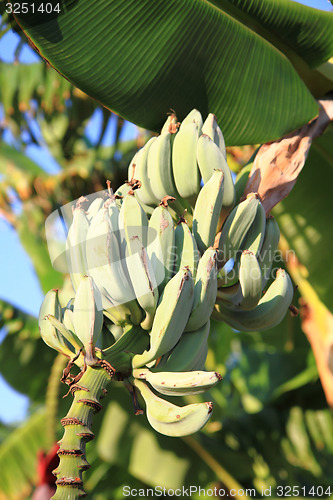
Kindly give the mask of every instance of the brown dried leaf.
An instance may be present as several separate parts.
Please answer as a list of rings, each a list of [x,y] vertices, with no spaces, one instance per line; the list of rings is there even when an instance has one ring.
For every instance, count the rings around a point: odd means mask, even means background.
[[[333,408],[333,324],[333,316],[331,312],[326,309],[326,315],[321,318],[321,326],[318,320],[318,315],[315,309],[308,303],[304,300],[301,308],[302,328],[310,343],[316,362],[323,389],[328,403],[331,408]],[[319,327],[323,327],[324,331]],[[326,335],[322,334],[326,331]]]
[[[321,301],[313,288],[307,278],[308,273],[306,268],[300,263],[294,252],[291,252],[287,242],[281,235],[280,248],[286,264],[287,269],[301,294],[300,302],[300,312],[302,329],[307,337],[312,349],[315,359],[322,386],[329,406],[333,409],[333,315]]]
[[[321,135],[332,119],[333,121],[333,100],[319,100],[320,108],[319,116],[303,127],[297,130],[277,141],[268,143],[263,145],[256,156],[244,193],[244,199],[250,192],[255,192],[259,194],[267,214],[268,214],[275,205],[288,195],[295,183],[304,165],[313,139]]]

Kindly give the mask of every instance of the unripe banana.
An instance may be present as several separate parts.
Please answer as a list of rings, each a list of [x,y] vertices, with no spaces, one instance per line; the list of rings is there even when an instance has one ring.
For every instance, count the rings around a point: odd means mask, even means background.
[[[100,210],[92,220],[87,234],[86,249],[87,264],[90,274],[93,278],[102,295],[102,304],[104,309],[117,316],[117,314],[113,307],[118,305],[118,310],[122,315],[115,320],[118,323],[126,322],[129,316],[134,324],[138,324],[142,318],[141,312],[135,300],[135,296],[134,291],[125,273],[120,253],[118,240],[119,236],[118,225],[118,209],[114,201],[110,200]]]
[[[138,237],[145,249],[147,245],[147,237],[148,219],[146,214],[133,194],[128,194],[123,200],[119,215],[119,227],[123,240],[121,247],[121,252],[124,257],[127,249],[131,256],[131,247],[130,242],[133,237]]]
[[[78,290],[77,289],[81,280],[88,272],[85,250],[86,237],[89,227],[89,222],[85,214],[85,211],[80,207],[76,207],[73,213],[73,220],[68,233],[66,243],[66,253],[69,272],[74,290]]]
[[[217,250],[209,247],[199,261],[194,288],[194,297],[192,310],[187,324],[185,328],[185,332],[190,332],[195,331],[202,327],[209,319],[213,310],[216,299],[217,289],[217,271],[216,262]]]
[[[96,342],[102,330],[103,318],[102,302],[101,295],[92,278],[88,276],[84,276],[81,281],[77,290],[74,301],[73,320],[76,335],[85,347],[85,358],[87,365],[93,366],[96,362],[95,348]]]
[[[224,138],[221,130],[218,125],[216,117],[214,114],[210,113],[203,124],[202,129],[202,134],[209,136],[212,141],[218,146],[222,153],[225,159],[227,159],[226,149],[225,144]]]
[[[153,370],[157,372],[161,371],[176,372],[187,372],[193,370],[198,370],[203,368],[207,355],[208,347],[208,343],[207,343],[210,330],[210,319],[207,323],[195,331],[188,334],[183,334],[178,342],[171,351],[164,355],[156,364]]]
[[[199,251],[203,254],[208,247],[213,246],[218,229],[219,218],[222,206],[224,187],[224,178],[222,170],[215,170],[208,182],[204,186],[200,191],[197,198],[193,214],[193,218],[192,231],[196,241]]]
[[[236,204],[239,204],[241,199],[242,199],[251,170],[252,170],[253,162],[250,161],[250,162],[241,169],[237,175],[235,179],[235,185],[234,183],[236,198]]]
[[[126,182],[118,188],[114,194],[115,196],[117,205],[120,211],[120,209],[124,200],[127,196],[130,191],[132,191],[132,187],[129,182]]]
[[[44,342],[50,347],[70,358],[73,357],[74,353],[65,339],[57,329],[46,319],[50,314],[60,320],[61,320],[61,307],[58,296],[58,289],[52,289],[45,296],[40,309],[38,322],[41,336]]]
[[[200,394],[214,387],[222,378],[218,373],[214,372],[199,371],[181,372],[152,372],[145,368],[132,370],[134,378],[141,379],[149,383],[155,390],[161,394],[169,396],[183,396],[196,394]]]
[[[215,170],[222,170],[224,177],[224,189],[222,206],[220,214],[219,227],[221,227],[228,214],[229,214],[235,203],[235,190],[232,175],[222,151],[211,139],[208,135],[202,134],[199,139],[197,146],[197,157],[199,168],[205,185],[208,182]]]
[[[128,179],[134,178],[141,182],[141,187],[137,191],[137,195],[140,202],[146,205],[151,205],[153,206],[159,203],[160,200],[154,195],[151,184],[151,180],[148,174],[148,163],[147,163],[149,151],[151,147],[156,139],[156,137],[152,137],[145,145],[145,146],[138,151],[132,160],[129,167],[128,172]]]
[[[241,246],[253,222],[257,212],[259,201],[255,194],[250,194],[247,198],[233,209],[227,218],[222,228],[222,229],[219,241],[219,249],[222,255],[223,263],[227,262],[230,258],[237,259],[237,254],[242,248]]]
[[[267,281],[269,280],[273,262],[275,253],[277,249],[280,237],[280,232],[279,227],[276,221],[273,216],[269,216],[266,220],[266,227],[264,239],[258,258],[261,269],[262,275],[262,288],[265,288]]]
[[[216,305],[217,314],[214,312],[214,318],[227,323],[232,327],[241,331],[254,331],[272,328],[281,322],[289,308],[294,292],[291,280],[289,276],[283,269],[279,269],[276,274],[276,278],[254,309],[247,311],[240,310],[234,311],[227,308],[220,303]]]
[[[148,175],[150,179],[152,190],[156,199],[159,200],[158,203],[167,195],[174,197],[178,196],[174,182],[171,161],[171,136],[170,132],[165,132],[157,137],[150,148],[148,156]]]
[[[79,351],[82,347],[83,345],[79,338],[75,335],[75,330],[70,330],[59,320],[54,316],[50,314],[45,317],[45,320],[49,321],[53,327],[57,329],[60,334],[68,341],[73,348],[74,352],[75,352]]]
[[[217,292],[217,297],[219,302],[227,307],[237,310],[250,310],[256,307],[262,295],[262,279],[260,265],[255,255],[247,249],[242,254],[240,259],[239,274],[239,282],[232,286],[223,288]]]
[[[264,240],[266,224],[266,213],[262,203],[258,200],[257,212],[251,225],[241,245],[242,249],[251,251],[254,255],[258,255],[262,246]]]
[[[174,244],[175,238],[173,220],[167,208],[161,205],[155,208],[149,221],[148,230],[148,245],[147,250],[148,256],[151,262],[158,286],[159,292],[162,293],[164,287],[171,277],[173,273],[175,253],[174,250]]]
[[[156,396],[148,387],[145,383],[140,380],[135,379],[134,384],[138,389],[145,400],[146,406],[147,418],[152,427],[158,432],[165,435],[177,437],[192,434],[200,430],[207,422],[211,415],[213,406],[211,402],[195,404],[191,404],[183,407],[179,407],[168,402]]]
[[[132,236],[128,242],[126,253],[126,262],[127,268],[136,299],[147,315],[141,323],[142,328],[147,329],[151,327],[158,300],[158,290],[156,280],[150,260],[147,254],[146,249],[142,244],[138,236]]]
[[[244,310],[250,310],[255,308],[261,298],[262,292],[262,282],[261,271],[258,260],[254,254],[248,250],[245,250],[241,256],[240,262],[239,277],[241,297],[238,306]]]
[[[105,199],[101,197],[96,197],[91,203],[86,213],[86,216],[89,222],[90,223],[93,218],[97,213],[103,206],[106,200]]]
[[[177,131],[180,124],[177,119],[176,115],[173,113],[171,113],[168,117],[163,126],[161,130],[161,134],[168,132],[175,134]]]
[[[195,239],[185,221],[180,221],[177,226],[175,230],[175,255],[174,272],[176,273],[180,269],[187,266],[190,270],[194,279],[196,275],[196,271],[198,263],[200,256]]]
[[[142,354],[138,355],[133,358],[133,368],[141,367],[166,353],[176,345],[183,332],[192,308],[193,300],[193,281],[191,272],[187,269],[182,269],[166,284],[156,311],[151,330],[151,338],[150,349]]]
[[[202,129],[203,123],[202,116],[199,110],[193,108],[183,120],[181,123],[181,125],[187,126],[189,124],[195,123],[198,125],[200,132]]]
[[[175,137],[173,144],[172,157],[173,173],[176,187],[180,196],[191,201],[195,199],[200,189],[200,176],[197,164],[196,153],[198,138],[201,132],[202,124],[201,114],[197,110],[193,110],[184,120],[181,125],[178,132]]]

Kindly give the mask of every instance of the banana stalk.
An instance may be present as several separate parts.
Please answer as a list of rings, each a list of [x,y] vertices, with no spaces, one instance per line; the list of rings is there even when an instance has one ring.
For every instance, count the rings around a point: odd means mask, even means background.
[[[64,430],[64,434],[62,438],[59,442],[60,447],[58,451],[60,462],[56,470],[53,472],[57,478],[56,482],[57,490],[52,500],[76,500],[86,495],[83,486],[82,473],[90,467],[86,459],[86,443],[95,437],[91,429],[93,416],[103,408],[99,401],[104,394],[106,385],[111,381],[111,376],[106,370],[99,366],[90,367],[88,366],[79,383],[71,386],[71,391],[74,397],[71,407],[65,418],[61,420]]]

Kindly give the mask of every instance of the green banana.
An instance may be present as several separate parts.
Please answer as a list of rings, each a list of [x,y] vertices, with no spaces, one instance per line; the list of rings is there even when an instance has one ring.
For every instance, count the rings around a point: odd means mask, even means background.
[[[242,248],[242,244],[256,216],[259,201],[256,195],[252,193],[242,202],[233,209],[227,218],[222,228],[222,229],[219,241],[219,250],[222,258],[222,262],[226,263],[230,258],[237,259],[237,254]]]
[[[227,159],[227,155],[226,150],[224,137],[220,128],[218,125],[216,117],[214,114],[210,113],[203,124],[202,129],[202,134],[209,136],[212,141],[218,146],[222,153],[225,159]]]
[[[146,404],[146,408],[147,418],[151,426],[158,432],[165,435],[177,437],[192,434],[200,430],[207,422],[211,415],[213,406],[212,402],[193,404],[187,405],[183,407],[179,407],[164,400],[156,396],[143,381],[134,379],[134,385],[140,392]]]
[[[85,352],[85,360],[88,365],[92,366],[96,364],[95,346],[102,329],[103,319],[102,301],[100,293],[92,278],[88,276],[84,276],[81,281],[76,292],[74,301],[73,318],[75,333],[84,346]]]
[[[200,191],[195,204],[193,215],[192,231],[198,247],[199,251],[203,254],[207,248],[214,244],[216,234],[220,228],[218,226],[222,204],[224,188],[224,176],[222,170],[215,170],[213,174],[209,180]]]
[[[202,116],[200,112],[196,109],[192,109],[188,114],[183,120],[180,125],[181,126],[182,125],[186,126],[189,124],[195,123],[197,124],[200,131],[201,132],[203,124]]]
[[[214,318],[227,323],[232,327],[241,331],[254,331],[272,328],[281,322],[289,308],[294,292],[292,283],[290,277],[283,269],[278,269],[275,279],[257,305],[254,309],[247,311],[240,310],[234,311],[224,306],[220,303],[216,303],[216,311],[213,316]]]
[[[119,236],[118,225],[118,209],[114,200],[109,200],[92,219],[87,235],[86,248],[86,255],[89,272],[101,292],[103,308],[112,314],[117,316],[114,306],[118,306],[118,311],[122,313],[120,318],[115,319],[117,323],[126,322],[129,315],[133,324],[138,324],[142,318],[141,312],[135,299],[134,291],[125,273],[120,253],[118,240]]]
[[[214,372],[199,371],[181,372],[152,372],[146,368],[141,369],[140,368],[133,370],[133,378],[144,380],[158,392],[161,394],[169,396],[183,396],[196,394],[200,394],[214,387],[222,378],[218,373]]]
[[[254,255],[258,255],[262,246],[264,240],[266,224],[266,215],[265,210],[260,200],[258,200],[257,211],[253,221],[241,245],[241,249],[251,251]]]
[[[186,267],[190,269],[193,279],[196,275],[196,271],[198,263],[200,256],[196,242],[196,241],[184,219],[181,219],[177,226],[175,230],[175,255],[174,270],[175,274],[179,269]]]
[[[126,182],[120,186],[115,192],[114,194],[115,196],[117,205],[120,211],[120,209],[124,200],[127,196],[130,191],[132,191],[132,187],[129,182]]]
[[[86,215],[87,218],[89,222],[90,223],[93,218],[97,213],[103,206],[106,200],[105,199],[101,197],[97,197],[91,202],[87,210]]]
[[[58,295],[58,289],[51,289],[45,296],[40,308],[38,321],[40,334],[44,342],[50,347],[70,358],[74,357],[74,351],[70,349],[70,346],[60,332],[54,327],[50,321],[46,319],[50,314],[59,320],[61,320],[62,313]]]
[[[171,277],[173,272],[174,262],[174,242],[175,238],[173,221],[168,209],[165,206],[161,205],[155,208],[149,221],[148,230],[148,243],[147,250],[148,256],[151,262],[158,286],[159,292],[162,293],[164,287]]]
[[[150,260],[147,254],[146,249],[142,244],[138,236],[132,236],[127,247],[126,256],[126,262],[127,268],[136,299],[146,314],[145,318],[141,323],[142,328],[149,330],[151,327],[158,300],[158,290],[156,280]]]
[[[185,328],[185,332],[189,332],[196,331],[208,321],[213,310],[216,298],[217,290],[217,269],[216,264],[217,250],[212,248],[208,248],[200,260],[198,266],[194,287],[194,297],[192,310],[188,321]]]
[[[199,139],[197,146],[197,160],[204,184],[208,182],[215,170],[222,170],[224,177],[224,186],[223,201],[220,216],[220,228],[229,213],[235,204],[235,190],[232,175],[222,151],[213,141],[208,135],[202,134]]]
[[[276,221],[273,216],[269,216],[266,220],[266,227],[264,239],[258,258],[261,269],[262,275],[262,288],[264,288],[268,280],[269,280],[275,253],[277,249],[280,237],[280,232],[279,227]]]
[[[79,338],[75,335],[75,329],[71,330],[66,327],[63,322],[62,322],[54,316],[50,314],[45,317],[46,320],[50,322],[53,327],[57,329],[60,334],[72,345],[75,351],[76,352],[80,350],[83,346],[83,345]]]
[[[74,290],[76,291],[82,278],[86,275],[88,271],[85,250],[86,235],[89,227],[89,222],[85,214],[85,211],[80,207],[74,208],[73,216],[73,220],[68,232],[66,243],[66,252],[69,272]]]
[[[183,334],[177,344],[156,363],[153,369],[154,371],[183,372],[189,372],[187,371],[202,369],[205,362],[208,350],[208,338],[210,330],[210,319],[207,323],[195,331],[188,334]]]
[[[148,164],[147,162],[150,149],[156,140],[156,137],[152,137],[135,155],[130,164],[128,171],[128,179],[135,179],[141,181],[141,187],[137,191],[138,200],[146,205],[151,205],[153,206],[159,203],[160,199],[154,195],[151,183],[151,179],[148,173]]]
[[[148,219],[146,214],[133,194],[129,193],[125,198],[122,204],[119,215],[119,227],[122,239],[121,248],[121,254],[126,262],[126,270],[134,291],[135,296],[138,302],[147,314],[141,325],[146,329],[150,328],[154,312],[156,308],[158,297],[157,285],[150,261],[146,253],[148,226]]]
[[[177,118],[175,114],[173,113],[171,113],[168,117],[163,126],[161,130],[161,134],[166,133],[164,132],[169,132],[173,134],[175,134],[177,131],[180,124],[177,120]]]
[[[130,193],[123,200],[119,214],[119,229],[121,232],[122,241],[121,248],[122,257],[124,257],[127,249],[129,254],[132,254],[130,242],[132,238],[137,236],[146,249],[147,243],[148,219],[146,214],[137,200],[134,195]]]
[[[223,288],[217,292],[217,297],[224,305],[233,309],[251,310],[251,309],[255,308],[262,295],[262,277],[259,263],[255,255],[250,250],[245,250],[242,254],[240,259],[239,274],[239,282],[232,286]]]
[[[166,285],[160,299],[155,315],[152,326],[151,333],[150,349],[142,354],[138,355],[133,358],[133,368],[141,367],[166,353],[176,345],[183,332],[189,317],[192,308],[193,300],[193,282],[192,275],[189,269],[181,269]]]
[[[183,121],[174,139],[172,153],[172,160],[173,172],[176,188],[180,196],[191,201],[195,199],[200,189],[200,176],[196,156],[197,144],[199,136],[201,132],[202,124],[202,119],[201,115],[197,110],[193,110]]]
[[[252,170],[253,162],[249,163],[242,168],[238,173],[235,179],[235,185],[234,183],[235,188],[236,198],[236,204],[240,203],[241,199],[242,199],[251,170]]]
[[[262,282],[261,271],[258,260],[254,254],[248,250],[245,250],[242,254],[240,260],[239,279],[241,296],[240,298],[239,307],[243,310],[250,310],[256,307],[262,295]]]
[[[223,287],[231,288],[239,282],[239,272],[240,260],[237,252],[237,259],[234,260],[230,269],[228,265],[224,267],[219,271],[218,276],[218,288]],[[220,259],[218,258],[217,262],[219,263]],[[221,263],[224,264],[223,258]]]
[[[148,177],[150,178],[151,188],[156,199],[160,201],[167,195],[174,197],[178,197],[173,177],[171,162],[171,136],[170,132],[165,132],[157,137],[150,148],[147,161],[148,165]]]

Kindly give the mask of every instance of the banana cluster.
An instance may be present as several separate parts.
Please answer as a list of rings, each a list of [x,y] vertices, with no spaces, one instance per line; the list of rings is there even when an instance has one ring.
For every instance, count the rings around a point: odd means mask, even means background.
[[[265,293],[279,239],[279,229],[273,217],[267,217],[258,195],[252,194],[235,206],[236,195],[232,176],[226,161],[226,151],[223,136],[214,115],[210,114],[204,123],[198,110],[193,110],[180,125],[174,115],[170,116],[158,137],[153,137],[135,156],[129,165],[129,181],[113,193],[111,189],[88,205],[85,198],[79,199],[73,212],[73,220],[67,235],[66,254],[75,297],[66,305],[60,305],[57,291],[51,290],[46,296],[41,308],[39,323],[41,334],[46,343],[67,356],[81,368],[87,365],[111,366],[119,378],[129,387],[135,403],[137,390],[145,401],[147,417],[154,430],[170,436],[181,436],[192,433],[203,427],[211,415],[212,403],[199,403],[179,407],[158,396],[182,396],[200,393],[215,386],[221,378],[217,373],[203,371],[207,355],[211,316],[239,330],[250,331],[272,327],[282,320],[292,300],[293,288],[288,274],[280,268]]]
[[[58,292],[52,289],[45,297],[40,312],[39,324],[41,335],[46,343],[74,360],[81,368],[85,365],[94,366],[106,360],[134,391],[140,391],[146,404],[148,418],[152,426],[161,433],[172,436],[188,434],[200,429],[211,415],[212,403],[200,403],[180,407],[165,401],[155,394],[181,396],[200,393],[216,385],[221,377],[216,373],[203,371],[208,349],[210,318],[215,303],[217,290],[217,251],[209,246],[201,257],[194,236],[183,218],[176,226],[165,202],[154,209],[149,219],[131,189],[120,201],[110,190],[106,198],[97,198],[86,208],[84,199],[79,200],[73,212],[73,219],[67,237],[67,260],[75,296],[68,304],[60,305]]]

